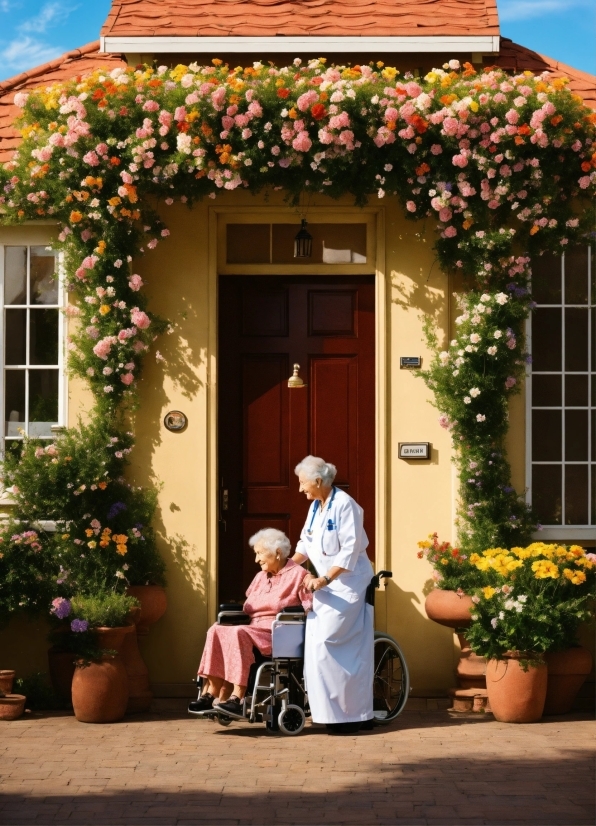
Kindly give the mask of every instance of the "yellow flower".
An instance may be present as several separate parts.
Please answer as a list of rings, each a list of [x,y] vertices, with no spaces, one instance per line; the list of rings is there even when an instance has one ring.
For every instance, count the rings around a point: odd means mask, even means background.
[[[487,587],[482,588],[482,591],[485,599],[487,599],[487,600],[492,598],[496,592],[494,588],[490,586],[485,586]]]
[[[100,240],[97,245],[96,250],[100,255],[104,253],[106,248],[106,243],[104,240]]]
[[[438,76],[435,72],[431,71],[425,76],[424,80],[430,83],[434,83],[438,78]]]
[[[523,566],[523,562],[520,560],[511,560],[506,564],[506,568],[508,571],[512,571],[518,568]]]
[[[99,310],[100,314],[105,315],[109,313],[111,309],[109,305],[103,304],[99,306]]]
[[[572,582],[572,584],[578,585],[586,581],[586,574],[582,571],[574,571],[566,567],[563,571],[563,575]]]
[[[97,542],[93,540],[93,541],[88,542],[87,544],[89,548],[93,549],[97,546]]]
[[[479,108],[479,104],[475,101],[472,101],[469,106],[470,110],[474,112],[477,112]]]
[[[443,558],[440,560],[442,565],[446,565],[449,564],[449,559],[447,558]]]
[[[69,538],[70,534],[66,533],[61,536],[62,540],[65,540]]]
[[[472,553],[469,558],[471,564],[476,565],[477,563],[481,558],[477,553]]]
[[[490,567],[490,562],[486,559],[480,559],[476,564],[477,569],[481,571],[485,571],[489,569],[491,566]]]
[[[127,546],[123,544],[118,544],[116,549],[118,554],[124,556],[127,552]]]
[[[384,79],[388,81],[392,81],[399,73],[397,69],[393,67],[385,67],[381,73],[381,75]]]
[[[549,578],[558,579],[560,574],[558,566],[553,563],[546,560],[538,560],[532,564],[532,570],[534,571],[536,579]]]

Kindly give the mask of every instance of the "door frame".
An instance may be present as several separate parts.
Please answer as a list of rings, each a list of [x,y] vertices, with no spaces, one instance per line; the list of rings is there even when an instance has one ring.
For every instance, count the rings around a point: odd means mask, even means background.
[[[389,383],[389,305],[390,287],[386,264],[384,207],[331,207],[309,207],[308,213],[311,223],[344,223],[367,222],[367,248],[371,253],[371,264],[317,265],[249,265],[240,268],[245,275],[321,275],[321,266],[325,267],[324,275],[375,275],[375,498],[376,514],[375,519],[376,569],[388,568],[390,558],[389,540],[390,532],[389,483],[390,476]],[[300,220],[295,208],[275,206],[225,207],[209,207],[208,297],[207,420],[205,439],[207,462],[207,505],[208,523],[206,527],[208,578],[206,591],[208,616],[213,622],[217,613],[218,547],[218,416],[217,401],[218,325],[218,279],[220,275],[233,274],[220,257],[226,246],[221,240],[226,223],[279,223],[281,218],[287,218],[299,228]]]

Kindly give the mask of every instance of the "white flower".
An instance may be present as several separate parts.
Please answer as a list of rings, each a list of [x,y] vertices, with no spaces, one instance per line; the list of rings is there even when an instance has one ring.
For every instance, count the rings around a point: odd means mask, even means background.
[[[481,390],[475,387],[476,388],[472,388],[469,392],[471,397],[475,398],[481,394]]]
[[[477,324],[481,322],[481,317],[478,315],[476,315],[471,318],[473,324]]]
[[[506,610],[510,610],[514,609],[515,605],[515,600],[511,599],[509,599],[504,602],[504,607]]]
[[[464,364],[464,358],[460,357],[459,357],[455,360],[454,364],[455,362],[456,367],[459,367]]]
[[[521,595],[516,599],[521,603],[525,603],[527,600],[527,595]]]
[[[507,303],[509,299],[507,295],[506,294],[501,292],[501,293],[496,294],[495,299],[498,304],[503,305]]]
[[[452,374],[455,378],[459,374],[459,370],[457,369],[455,369]]]
[[[458,341],[457,340],[453,340],[450,342],[450,346],[455,347],[458,345]]]
[[[486,416],[482,414],[477,414],[476,418],[477,422],[483,422],[486,420]]]
[[[481,337],[480,335],[476,333],[472,333],[470,336],[470,341],[472,344],[476,344],[480,342],[481,341]]]
[[[486,303],[490,301],[490,295],[486,293],[485,293],[480,297],[480,301]]]
[[[466,404],[470,404],[471,402],[471,398],[469,396],[465,396],[464,399],[464,403]]]
[[[474,350],[473,346],[472,345],[468,345],[465,347],[465,351],[468,352],[473,352]]]
[[[499,619],[503,620],[505,617],[504,611],[503,613],[502,610],[499,614]]]
[[[491,619],[490,623],[493,628],[493,629],[497,627],[498,621],[498,617],[497,619],[496,617]]]
[[[492,356],[496,355],[497,351],[497,347],[496,346],[492,346],[487,349],[488,354]]]
[[[502,331],[498,330],[497,329],[494,333],[494,337],[495,339],[499,339],[501,338],[503,334]]]
[[[445,351],[443,351],[439,353],[439,358],[443,365],[449,360],[449,353]]]

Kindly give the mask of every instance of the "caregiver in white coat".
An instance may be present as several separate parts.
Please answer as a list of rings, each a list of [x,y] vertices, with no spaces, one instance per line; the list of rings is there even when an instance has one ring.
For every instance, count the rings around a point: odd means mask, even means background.
[[[319,576],[306,575],[302,587],[314,592],[313,607],[307,617],[304,668],[307,691],[313,722],[326,724],[330,733],[348,734],[372,727],[373,711],[373,607],[366,602],[365,595],[373,574],[373,568],[366,554],[368,539],[363,527],[363,510],[348,494],[333,485],[337,467],[317,457],[307,456],[295,469],[301,489],[312,502],[293,560],[299,564],[309,559]]]

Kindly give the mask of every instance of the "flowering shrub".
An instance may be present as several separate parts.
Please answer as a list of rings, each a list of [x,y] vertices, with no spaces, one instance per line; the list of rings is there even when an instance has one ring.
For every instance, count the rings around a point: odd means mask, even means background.
[[[508,651],[520,651],[530,660],[548,651],[565,649],[575,644],[578,625],[593,616],[594,586],[596,582],[596,554],[587,552],[579,546],[567,546],[535,542],[526,547],[494,548],[470,556],[470,563],[482,574],[484,585],[478,588],[472,598],[475,605],[472,615],[472,624],[465,634],[474,652],[489,658],[502,658]]]
[[[471,562],[469,556],[458,548],[453,548],[449,542],[439,542],[437,533],[433,533],[427,540],[418,542],[419,550],[417,556],[421,559],[426,559],[433,567],[432,578],[437,588],[444,590],[452,590],[461,595],[466,594],[471,594],[475,588],[481,584],[483,576]]]
[[[304,65],[297,58],[292,66],[277,68],[256,63],[252,67],[231,69],[215,59],[213,64],[101,71],[14,97],[22,112],[22,142],[16,156],[0,170],[3,222],[53,217],[61,226],[56,246],[65,251],[66,283],[79,301],[67,310],[79,323],[69,342],[71,370],[88,381],[96,399],[96,415],[114,418],[119,404],[134,401],[142,360],[153,338],[166,324],[147,311],[142,279],[132,268],[132,261],[170,234],[152,207],[159,198],[165,206],[241,188],[255,192],[265,187],[284,190],[295,203],[304,191],[337,197],[350,193],[360,205],[371,195],[399,197],[408,218],[432,218],[437,230],[436,252],[442,268],[460,272],[475,289],[462,298],[462,322],[456,343],[424,375],[459,448],[460,475],[473,471],[470,481],[462,479],[462,548],[524,541],[532,522],[511,488],[502,446],[507,396],[514,391],[521,375],[522,323],[529,310],[529,257],[547,249],[559,251],[585,238],[592,226],[588,205],[596,190],[595,115],[565,88],[565,81],[526,73],[511,77],[496,68],[477,74],[471,65],[453,60],[419,80],[379,63],[367,66],[328,66],[323,58]],[[503,336],[488,343],[491,330]],[[439,347],[429,331],[429,344]]]

